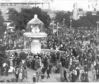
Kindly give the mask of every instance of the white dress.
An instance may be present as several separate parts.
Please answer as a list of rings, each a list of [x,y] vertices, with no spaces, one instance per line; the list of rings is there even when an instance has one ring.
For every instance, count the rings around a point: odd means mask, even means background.
[[[22,73],[20,71],[19,76],[20,81],[22,78]]]
[[[19,75],[19,79],[22,80],[23,76],[22,78],[23,73],[22,75],[22,69],[21,68]]]

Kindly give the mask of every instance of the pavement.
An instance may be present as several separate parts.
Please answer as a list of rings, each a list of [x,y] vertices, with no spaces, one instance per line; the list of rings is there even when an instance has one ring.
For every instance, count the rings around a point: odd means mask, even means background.
[[[52,73],[51,75],[50,73],[50,78],[47,79],[46,75],[44,79],[41,79],[37,82],[61,82],[60,78],[61,78],[60,74],[58,74]],[[22,81],[25,82],[33,82],[32,78],[33,78],[34,73],[35,75],[35,71],[31,69],[27,69],[27,75],[28,73],[27,78],[26,80],[26,78]],[[5,80],[5,82],[8,80],[15,79],[15,75],[14,74],[10,74],[7,76],[0,76],[0,81]],[[89,82],[95,82],[99,82],[99,80],[96,80],[94,81],[95,77],[92,71],[89,71],[88,74]]]
[[[60,82],[60,74],[55,74],[53,73],[49,76],[51,77],[47,79],[47,77],[45,77],[45,78],[38,81],[39,82]],[[27,69],[27,75],[28,73],[27,78],[26,80],[26,78],[22,81],[25,82],[33,82],[33,78],[32,80],[34,73],[35,75],[35,71],[31,69]],[[15,75],[14,74],[10,74],[7,76],[0,76],[0,81],[2,81],[6,82],[8,80],[14,79],[15,81]]]
[[[46,75],[44,79],[41,79],[37,82],[60,82],[60,74],[55,74],[53,73],[49,76],[51,77],[47,79]],[[29,68],[27,74],[28,72],[28,77],[27,75],[28,79],[27,77],[27,82],[32,82],[33,80],[32,81],[33,75],[33,74],[36,72],[30,69]]]
[[[5,82],[8,80],[10,80],[15,79],[15,75],[14,74],[10,74],[7,76],[1,76],[0,74],[0,82],[2,81],[6,81]]]
[[[41,82],[60,82],[61,81],[60,78],[60,74],[52,74],[51,73],[50,78],[47,79],[47,77],[40,81]]]

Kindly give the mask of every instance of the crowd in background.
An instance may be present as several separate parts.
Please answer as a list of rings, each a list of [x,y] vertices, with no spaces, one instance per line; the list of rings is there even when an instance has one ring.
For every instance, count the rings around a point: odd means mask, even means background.
[[[49,65],[51,62],[52,66],[55,64],[52,64],[53,62],[56,63],[55,65],[57,65],[57,62],[58,64],[59,62],[64,70],[63,73],[64,71],[64,77],[62,78],[65,78],[65,81],[70,81],[74,82],[77,81],[77,77],[79,81],[85,81],[83,82],[93,81],[97,79],[98,79],[98,73],[99,75],[98,71],[99,71],[98,63],[99,65],[98,60],[97,49],[96,45],[97,47],[96,36],[96,31],[84,30],[86,31],[82,30],[84,31],[78,30],[72,30],[67,31],[68,36],[66,37],[67,36],[62,37],[66,39],[60,40],[59,40],[57,36],[57,39],[55,39],[56,37],[51,36],[51,40],[49,42],[48,40],[48,45],[50,49],[56,49],[58,51],[65,51],[62,53],[58,53],[52,54],[51,52],[50,56],[46,56],[50,58],[45,58],[51,61],[50,62]],[[89,73],[90,73],[93,72],[94,74],[92,78],[94,79],[89,79]],[[67,74],[69,73],[69,78]],[[45,64],[47,64],[46,61]],[[59,68],[57,66],[55,67]]]
[[[51,36],[50,35],[50,40],[47,41],[47,46],[49,49],[56,50],[55,52],[43,53],[37,55],[29,54],[22,54],[24,55],[23,58],[20,58],[20,54],[19,56],[16,51],[14,54],[13,63],[14,69],[15,67],[14,74],[15,72],[16,81],[22,81],[24,78],[25,76],[27,79],[27,68],[29,68],[36,71],[36,76],[38,80],[38,81],[44,79],[45,77],[50,78],[50,74],[53,73],[57,73],[61,75],[61,81],[65,81],[70,82],[68,81],[74,82],[79,81],[86,82],[90,81],[94,81],[98,79],[99,79],[99,58],[97,54],[97,48],[96,35],[96,31],[92,31],[86,30],[87,31],[77,30],[68,30],[65,35],[61,39],[55,34]],[[92,73],[92,77],[91,79],[89,78],[90,74],[88,73]],[[34,79],[33,77],[33,81],[36,81],[35,77]],[[25,55],[26,57],[26,58],[24,57]]]

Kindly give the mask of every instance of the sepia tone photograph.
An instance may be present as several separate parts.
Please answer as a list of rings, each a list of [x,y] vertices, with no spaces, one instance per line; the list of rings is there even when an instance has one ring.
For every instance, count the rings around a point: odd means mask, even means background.
[[[0,83],[27,83],[58,82],[69,82],[80,82],[78,83],[85,82],[99,82],[99,0],[0,0]]]

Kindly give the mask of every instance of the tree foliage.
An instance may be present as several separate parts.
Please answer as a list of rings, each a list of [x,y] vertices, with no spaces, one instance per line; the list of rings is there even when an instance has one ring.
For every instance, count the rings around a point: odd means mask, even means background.
[[[37,14],[40,20],[44,22],[45,29],[46,27],[47,29],[50,23],[50,18],[48,14],[46,14],[48,13],[44,11],[37,7],[38,8],[26,9],[22,9],[21,12],[18,12],[14,9],[9,9],[9,19],[13,21],[15,23],[16,27],[16,29],[21,29],[19,30],[25,29],[28,22],[30,20],[34,17],[34,14]]]
[[[80,17],[80,19],[76,21],[74,19],[73,22],[73,27],[88,27],[88,28],[92,27],[96,27],[96,23],[99,17],[97,13],[97,15],[92,15],[91,12],[89,12],[85,15],[87,16],[84,16]]]
[[[58,11],[60,12],[56,12],[55,22],[59,22],[61,25],[65,24],[68,28],[70,24],[70,12]]]
[[[79,27],[88,27],[88,28],[92,27],[96,27],[96,23],[99,19],[99,11],[96,15],[92,15],[92,12],[87,12],[86,16],[81,16],[80,19],[76,20],[72,20],[72,27],[76,28]],[[70,25],[70,17],[72,13],[70,12],[59,11],[56,13],[55,22],[60,22],[58,23],[63,24],[63,20],[65,19],[64,25],[65,24],[68,28]]]
[[[4,19],[2,15],[2,12],[0,10],[0,39],[2,37],[4,32],[5,32],[6,28],[4,24]]]

